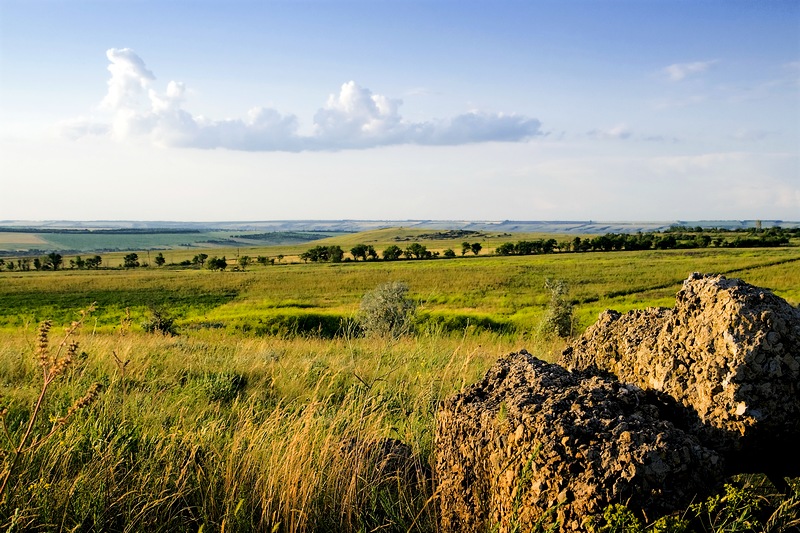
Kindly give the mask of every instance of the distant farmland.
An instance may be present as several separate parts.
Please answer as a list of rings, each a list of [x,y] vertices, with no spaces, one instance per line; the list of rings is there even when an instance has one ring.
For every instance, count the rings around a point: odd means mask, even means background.
[[[81,253],[114,251],[165,250],[226,247],[226,248],[297,244],[344,234],[340,232],[300,231],[286,231],[266,232],[260,231],[176,230],[43,230],[37,229],[30,231],[10,229],[0,229],[0,254],[9,255],[48,252],[52,251]]]

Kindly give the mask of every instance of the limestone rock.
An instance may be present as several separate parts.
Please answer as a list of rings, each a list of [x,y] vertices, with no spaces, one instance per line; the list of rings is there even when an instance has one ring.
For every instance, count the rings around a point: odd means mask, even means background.
[[[557,365],[546,363],[523,351],[500,359],[479,383],[445,402],[437,414],[436,448],[437,452],[436,477],[439,486],[442,528],[446,532],[462,532],[531,530],[540,519],[545,523],[559,522],[559,531],[581,531],[584,519],[601,513],[610,503],[624,503],[652,518],[686,506],[694,495],[708,490],[722,477],[721,457],[659,415],[659,406],[641,389],[587,372],[570,372]]]
[[[571,369],[597,368],[615,375],[620,381],[666,393],[694,415],[693,429],[706,444],[734,457],[769,461],[777,456],[782,465],[761,465],[763,469],[786,468],[788,473],[794,473],[799,463],[795,453],[784,455],[800,437],[800,311],[767,290],[721,276],[693,274],[685,281],[673,309],[650,309],[623,314],[608,310],[562,355],[560,363]]]

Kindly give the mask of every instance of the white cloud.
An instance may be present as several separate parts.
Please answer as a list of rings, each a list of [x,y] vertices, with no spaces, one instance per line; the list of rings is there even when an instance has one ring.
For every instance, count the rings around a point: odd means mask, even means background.
[[[107,57],[110,62],[108,69],[111,74],[111,78],[108,82],[108,92],[102,104],[106,108],[112,110],[137,106],[140,97],[145,91],[151,82],[155,80],[155,76],[146,68],[144,63],[130,48],[118,49],[111,48],[106,53]]]
[[[434,145],[455,145],[486,142],[516,142],[540,135],[540,124],[538,120],[520,115],[472,111],[449,119],[420,122],[407,122],[398,111],[403,101],[378,94],[351,81],[342,85],[339,93],[330,95],[325,105],[314,116],[313,132],[309,135],[300,135],[298,119],[294,114],[284,115],[273,109],[260,107],[251,110],[244,118],[216,120],[193,114],[184,109],[186,88],[182,83],[170,81],[164,94],[153,88],[155,77],[131,49],[108,49],[109,71],[108,92],[99,109],[109,114],[104,122],[94,119],[79,119],[61,124],[62,133],[70,139],[93,134],[110,134],[115,141],[144,140],[162,146],[189,147],[209,149],[218,148],[253,151],[290,151],[356,149],[405,144]]]
[[[706,71],[717,62],[715,59],[710,61],[704,61],[685,63],[676,63],[668,66],[663,69],[663,73],[667,76],[670,81],[680,81],[691,75],[702,73]]]

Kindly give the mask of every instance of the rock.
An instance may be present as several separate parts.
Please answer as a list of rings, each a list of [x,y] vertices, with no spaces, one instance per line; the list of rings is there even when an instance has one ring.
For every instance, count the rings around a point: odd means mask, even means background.
[[[659,417],[660,406],[642,389],[588,372],[570,372],[557,365],[546,363],[523,351],[500,359],[480,382],[442,404],[437,416],[436,447],[436,476],[440,498],[442,531],[449,532],[532,530],[538,522],[559,522],[559,531],[582,531],[585,518],[600,514],[611,503],[623,503],[651,518],[685,507],[695,495],[710,490],[722,476],[722,462],[717,453],[702,446],[697,439]]]
[[[621,381],[667,394],[685,408],[688,423],[705,444],[725,454],[732,469],[742,471],[754,470],[780,475],[798,475],[800,462],[794,450],[800,431],[800,311],[767,290],[721,276],[693,274],[685,281],[673,309],[650,309],[623,314],[608,310],[564,353],[559,362],[570,369],[596,369],[613,374]]]

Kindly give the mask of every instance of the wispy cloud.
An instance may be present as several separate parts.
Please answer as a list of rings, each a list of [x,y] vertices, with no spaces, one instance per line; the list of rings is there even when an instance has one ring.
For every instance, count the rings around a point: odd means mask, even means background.
[[[108,49],[109,71],[108,91],[99,108],[107,113],[106,120],[80,118],[60,125],[62,132],[72,138],[89,135],[108,134],[116,140],[146,139],[161,146],[258,151],[291,151],[357,149],[404,144],[435,145],[454,145],[488,142],[519,142],[541,134],[539,121],[523,115],[473,111],[447,119],[413,122],[405,120],[400,113],[401,100],[374,93],[352,81],[343,84],[338,93],[330,95],[326,103],[314,116],[312,134],[299,135],[299,122],[295,114],[283,114],[274,109],[262,107],[252,108],[243,119],[215,120],[193,114],[184,109],[186,89],[182,83],[170,81],[162,94],[153,88],[155,77],[146,67],[144,62],[131,49]]]
[[[601,139],[607,139],[624,140],[629,139],[633,136],[633,132],[626,124],[619,124],[615,126],[604,130],[596,129],[590,130],[587,134],[589,137]]]
[[[684,63],[676,63],[665,67],[662,71],[670,81],[680,81],[690,76],[702,73],[711,68],[717,61],[715,60],[711,60],[709,61],[703,61]]]

